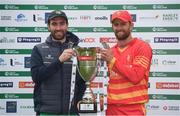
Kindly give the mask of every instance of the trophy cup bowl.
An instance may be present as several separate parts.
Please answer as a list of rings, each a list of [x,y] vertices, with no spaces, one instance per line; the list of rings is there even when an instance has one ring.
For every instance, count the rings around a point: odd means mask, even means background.
[[[78,69],[79,73],[84,81],[86,82],[86,89],[83,98],[79,103],[78,106],[80,114],[81,113],[93,113],[97,112],[97,103],[96,103],[94,95],[90,87],[90,82],[95,78],[97,71],[97,51],[98,51],[96,47],[80,47],[75,49],[77,53],[78,63]]]

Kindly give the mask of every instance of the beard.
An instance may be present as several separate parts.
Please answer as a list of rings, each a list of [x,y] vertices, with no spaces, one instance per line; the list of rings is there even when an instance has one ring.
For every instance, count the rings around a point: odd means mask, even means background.
[[[51,32],[52,37],[56,40],[63,40],[66,34],[66,32],[64,31],[53,31],[55,32]]]
[[[116,30],[115,35],[118,40],[125,40],[129,37],[130,33],[130,31],[117,31]]]

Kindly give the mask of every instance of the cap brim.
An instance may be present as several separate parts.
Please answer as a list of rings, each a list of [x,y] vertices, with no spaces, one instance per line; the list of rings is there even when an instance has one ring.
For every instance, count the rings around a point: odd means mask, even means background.
[[[60,15],[55,15],[49,18],[49,20],[50,20],[57,17],[61,17],[67,20],[67,17]]]

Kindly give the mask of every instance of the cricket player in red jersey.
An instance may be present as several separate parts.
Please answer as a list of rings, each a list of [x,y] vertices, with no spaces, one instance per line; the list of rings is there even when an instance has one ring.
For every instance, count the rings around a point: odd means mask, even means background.
[[[112,28],[115,34],[117,40],[117,44],[111,48],[107,49],[102,49],[101,52],[101,56],[103,60],[107,61],[109,70],[109,78],[107,100],[107,106],[106,115],[119,115],[117,116],[126,115],[131,115],[142,116],[146,115],[145,104],[149,100],[148,93],[148,78],[150,70],[150,66],[152,57],[152,50],[148,43],[144,42],[144,41],[137,38],[132,37],[131,32],[133,28],[133,25],[132,18],[128,11],[117,11],[113,13],[111,18]]]

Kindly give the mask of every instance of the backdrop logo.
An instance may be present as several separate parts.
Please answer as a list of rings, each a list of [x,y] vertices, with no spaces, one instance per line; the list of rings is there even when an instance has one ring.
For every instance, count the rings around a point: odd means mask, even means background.
[[[123,5],[123,9],[126,10],[126,9],[129,10],[136,10],[138,8],[136,6],[130,5]]]
[[[82,20],[86,21],[91,19],[91,16],[85,15],[81,16],[80,15],[80,20]]]
[[[160,110],[160,106],[158,105],[146,105],[146,109],[149,110]]]
[[[167,110],[167,106],[163,106],[163,110]]]
[[[116,43],[117,41],[115,37],[100,37],[100,39],[99,39],[101,43],[105,42],[110,43]]]
[[[40,43],[41,41],[41,37],[17,37],[17,42],[20,43]]]
[[[142,20],[155,20],[159,18],[159,15],[155,15],[153,16],[140,16],[139,19]]]
[[[24,57],[24,67],[26,68],[30,68],[31,65],[30,64],[31,57]]]
[[[136,22],[136,18],[137,20],[136,15],[137,14],[131,14],[132,18],[132,21],[135,22]]]
[[[176,65],[178,63],[176,61],[172,60],[163,60],[162,63],[162,65]]]
[[[167,74],[162,72],[152,72],[152,76],[155,77],[167,77]]]
[[[5,49],[5,54],[18,54],[19,52],[19,51],[12,49]]]
[[[3,74],[6,76],[19,76],[19,73],[18,73],[11,71],[7,71]]]
[[[13,27],[5,27],[5,32],[18,32],[21,31],[17,28]]]
[[[1,19],[0,20],[11,20],[12,19],[11,16],[1,16]]]
[[[0,66],[4,66],[8,64],[7,63],[6,64],[3,58],[0,58]]]
[[[180,110],[178,105],[176,106],[163,106],[163,110],[168,111],[166,110],[171,111],[179,111]]]
[[[167,32],[167,29],[166,29],[162,27],[153,27],[152,30],[154,32]]]
[[[152,53],[153,51],[153,54],[157,54],[160,55],[158,54],[165,55],[167,54],[167,51],[157,49],[153,49]]]
[[[48,32],[48,29],[45,27],[34,27],[34,31],[37,32]]]
[[[79,32],[79,29],[73,27],[69,27],[68,30],[74,32]]]
[[[5,99],[18,99],[20,97],[15,94],[10,94],[8,93],[4,95]]]
[[[0,39],[0,43],[15,43],[15,39],[8,39],[7,37],[1,36]]]
[[[1,111],[5,111],[5,106],[3,105],[4,106],[0,106],[0,111],[3,110]]]
[[[13,82],[0,82],[0,87],[5,88],[9,88],[13,87]]]
[[[77,6],[73,5],[64,5],[64,9],[67,10],[75,10],[79,9]]]
[[[41,16],[39,15],[41,14],[33,14],[33,21],[36,22],[41,21],[45,21],[45,18]]]
[[[95,5],[94,4],[93,9],[98,10],[107,10],[109,8],[103,5]]]
[[[94,43],[95,42],[95,38],[82,38],[84,39],[80,39],[79,42],[88,43]]]
[[[77,20],[79,18],[75,17],[68,17],[68,20]]]
[[[180,106],[168,106],[168,110],[171,111],[179,111],[179,108]]]
[[[96,17],[95,16],[95,20],[108,20],[108,17],[104,16],[98,17],[100,16]]]
[[[16,113],[17,111],[17,101],[7,101],[6,104],[6,113]]]
[[[178,14],[174,14],[170,13],[172,14],[163,14],[163,16],[162,20],[165,21],[177,21],[178,19]]]
[[[13,5],[7,4],[3,7],[6,9],[8,9],[11,10],[9,9],[14,10],[18,10],[20,8],[16,5]]]
[[[14,59],[10,59],[10,65],[13,66],[19,66],[24,64],[17,59],[15,57]]]
[[[179,43],[179,37],[154,37],[154,43]]]
[[[18,14],[15,20],[18,22],[28,21],[27,20],[25,15],[21,13],[22,14]]]
[[[108,32],[108,30],[106,28],[102,27],[94,27],[93,30],[93,32]]]
[[[19,82],[19,88],[33,88],[34,87],[34,83],[32,82],[21,82],[23,81]]]
[[[163,60],[159,61],[159,59],[155,58],[153,58],[151,64],[153,66],[159,66],[159,65],[163,66],[161,65],[165,66],[170,65],[170,66],[178,64],[177,63],[177,61],[173,60]]]
[[[180,84],[177,82],[156,82],[156,89],[180,89]]]
[[[48,18],[50,14],[50,12],[47,13],[46,11],[45,16],[45,24],[49,23],[48,22]]]
[[[157,100],[167,100],[167,97],[163,95],[158,94],[160,95],[155,94],[153,96],[152,94],[152,99]]]
[[[34,9],[39,10],[48,10],[48,7],[44,5],[36,5],[35,4]]]
[[[154,9],[167,9],[167,6],[166,6],[159,4],[155,4],[151,7]]]
[[[156,64],[156,66],[159,65],[159,60],[157,58],[153,58],[151,62],[151,65],[155,66]]]
[[[33,106],[27,105],[23,105],[19,107],[22,109],[33,109],[35,107]]]

